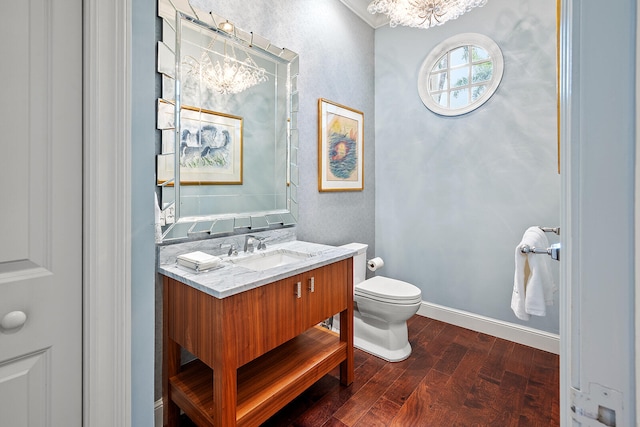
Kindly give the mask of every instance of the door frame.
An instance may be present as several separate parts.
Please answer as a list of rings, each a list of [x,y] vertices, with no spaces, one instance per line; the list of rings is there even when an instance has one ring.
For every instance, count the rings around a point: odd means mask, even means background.
[[[635,146],[635,176],[627,184],[636,184],[630,192],[634,198],[631,222],[628,232],[632,237],[631,248],[616,245],[611,234],[600,239],[598,249],[605,261],[619,255],[618,260],[633,249],[631,284],[620,282],[620,286],[635,287],[635,307],[630,309],[629,320],[609,319],[613,300],[597,302],[607,304],[600,310],[594,310],[594,282],[584,285],[590,272],[587,260],[592,261],[593,248],[583,242],[585,224],[592,225],[593,220],[578,202],[593,197],[593,182],[590,187],[579,178],[594,172],[593,159],[582,153],[592,140],[585,129],[589,103],[580,97],[581,71],[571,65],[580,63],[580,55],[592,49],[595,16],[591,5],[577,0],[561,0],[560,33],[561,54],[559,96],[560,100],[561,170],[561,238],[563,263],[560,276],[560,425],[573,425],[571,407],[575,400],[582,405],[586,402],[599,403],[597,393],[589,389],[591,385],[600,386],[603,391],[612,386],[612,395],[603,394],[614,405],[622,401],[619,421],[623,424],[635,419],[636,425],[640,425],[640,394],[638,388],[640,381],[640,338],[637,333],[640,327],[640,281],[636,269],[640,256],[640,172],[638,168],[640,161],[637,124],[640,119],[640,79],[639,68],[640,38],[636,29],[640,14],[636,4],[634,18],[636,27],[635,42],[635,60],[630,60],[628,64],[637,67],[632,71],[635,84],[633,123],[626,116],[621,119],[622,126],[633,131],[633,141],[622,140],[621,143]],[[580,352],[582,342],[594,343],[600,336],[582,325],[587,316],[590,322],[614,327],[629,333],[628,338],[621,333],[622,342],[635,350],[635,356],[625,352],[630,369],[635,369],[635,373],[625,372],[633,381],[621,387],[620,378],[611,378],[612,384],[594,384],[586,374],[595,374],[602,379],[602,374],[592,358],[586,363]],[[607,183],[605,171],[596,171],[596,177]],[[585,286],[592,300],[581,298]],[[582,328],[577,334],[572,334],[572,325]],[[621,7],[635,4],[630,0],[625,0]],[[587,415],[576,411],[581,416],[591,418],[593,413]],[[635,339],[629,335],[635,327]],[[576,387],[576,394],[572,396],[572,387]],[[614,230],[620,234],[620,227]]]
[[[109,425],[127,427],[131,425],[131,232],[131,126],[130,122],[131,40],[131,0],[115,0],[107,2],[96,0],[83,0],[83,166],[83,426]]]
[[[570,196],[572,172],[570,158],[571,125],[570,127],[571,107],[570,78],[572,61],[570,60],[572,53],[571,36],[573,29],[571,25],[571,1],[559,0],[560,4],[560,10],[558,18],[559,46],[558,83],[558,92],[559,112],[558,116],[559,140],[559,169],[561,176],[560,200],[561,204],[560,220],[562,255],[564,267],[560,269],[559,303],[560,307],[560,404],[560,424],[570,419],[567,403],[570,399],[569,391],[571,383],[570,373],[571,343],[569,339],[571,324],[571,312],[570,308],[571,294],[571,254],[570,241],[565,236],[572,235],[571,206],[571,200]]]
[[[636,100],[635,123],[634,127],[635,133],[635,150],[636,154],[635,161],[635,244],[635,332],[635,375],[636,382],[635,386],[636,396],[636,426],[640,426],[640,337],[638,333],[640,330],[640,303],[640,276],[637,269],[640,264],[640,171],[639,167],[640,163],[640,138],[638,134],[637,124],[640,122],[640,110],[638,107],[640,104],[640,31],[638,31],[638,22],[640,22],[640,7],[636,6]]]

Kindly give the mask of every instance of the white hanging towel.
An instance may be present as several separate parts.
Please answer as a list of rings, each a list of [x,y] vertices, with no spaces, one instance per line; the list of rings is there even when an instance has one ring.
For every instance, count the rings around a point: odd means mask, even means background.
[[[546,316],[546,305],[553,305],[553,294],[557,289],[550,270],[550,257],[543,254],[521,253],[522,246],[527,245],[531,248],[549,248],[549,242],[544,232],[538,227],[531,227],[526,230],[521,241],[515,249],[515,271],[511,307],[517,317],[523,320],[529,320],[530,315]]]

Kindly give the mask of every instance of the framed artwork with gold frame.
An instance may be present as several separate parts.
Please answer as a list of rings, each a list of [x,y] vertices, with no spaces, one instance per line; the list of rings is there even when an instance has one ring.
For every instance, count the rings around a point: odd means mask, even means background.
[[[364,187],[364,115],[361,111],[321,98],[318,101],[318,188],[320,192],[341,191],[362,191]]]

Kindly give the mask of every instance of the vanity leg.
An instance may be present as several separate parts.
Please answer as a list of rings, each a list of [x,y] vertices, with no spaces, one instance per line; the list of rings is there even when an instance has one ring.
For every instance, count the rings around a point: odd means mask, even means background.
[[[341,384],[348,386],[354,381],[354,361],[353,338],[353,331],[354,327],[353,322],[353,275],[352,271],[353,265],[353,258],[348,259],[347,277],[346,279],[347,287],[347,309],[340,313],[340,340],[347,343],[347,359],[340,364],[340,376]]]
[[[169,379],[178,373],[180,368],[180,346],[169,337],[168,319],[169,315],[168,303],[169,299],[169,291],[168,280],[166,277],[163,281],[163,337],[162,378],[163,400],[163,423],[164,427],[174,427],[178,425],[179,409],[177,405],[171,400]]]
[[[177,405],[172,401],[170,394],[170,387],[168,378],[172,377],[178,373],[180,362],[180,352],[179,347],[175,342],[171,341],[164,346],[165,350],[163,360],[163,423],[164,427],[174,427],[178,425],[179,409]]]
[[[214,367],[213,394],[215,405],[214,426],[236,426],[237,385],[237,377],[235,369],[226,369],[222,368],[216,370]]]
[[[354,366],[353,335],[353,311],[347,310],[340,313],[340,333],[341,341],[351,342],[351,345],[347,345],[347,359],[340,364],[340,378],[341,384],[348,386],[353,382],[354,376]]]
[[[215,408],[214,413],[214,426],[231,427],[236,426],[237,402],[237,351],[233,325],[234,319],[231,315],[225,315],[225,306],[229,301],[216,299],[212,317],[212,324],[216,325],[213,331],[212,342],[216,344],[213,348],[213,396]]]

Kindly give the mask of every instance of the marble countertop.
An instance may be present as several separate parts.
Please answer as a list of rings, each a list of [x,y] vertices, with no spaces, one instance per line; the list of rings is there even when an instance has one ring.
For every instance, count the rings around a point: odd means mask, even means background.
[[[223,261],[220,267],[204,272],[197,272],[191,269],[177,265],[175,261],[175,256],[162,257],[158,267],[158,272],[164,275],[177,280],[217,298],[224,298],[236,294],[317,268],[351,257],[356,254],[355,250],[295,240],[276,244],[269,247],[266,251],[272,251],[280,249],[308,254],[306,258],[284,265],[261,271],[254,271],[229,261],[234,260],[239,260],[244,257],[261,253],[257,249],[253,254],[225,255],[220,257]],[[173,245],[172,253],[180,256],[180,244]],[[182,253],[187,253],[192,251],[186,248]]]

